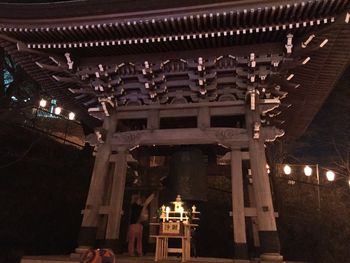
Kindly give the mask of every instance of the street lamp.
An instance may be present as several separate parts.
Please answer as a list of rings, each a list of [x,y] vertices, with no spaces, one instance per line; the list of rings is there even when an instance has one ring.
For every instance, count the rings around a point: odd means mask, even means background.
[[[306,165],[304,168],[304,174],[307,176],[311,176],[312,174],[312,168],[310,166]]]
[[[313,173],[313,168],[311,167],[314,167],[316,172],[316,176],[317,184],[313,184],[317,186],[317,195],[318,209],[320,209],[321,205],[320,186],[320,169],[318,164],[313,165],[309,165],[291,164],[290,165],[286,164],[287,165],[283,165],[283,173],[286,175],[291,175],[292,173],[292,167],[301,167],[299,168],[304,167],[303,170],[305,176],[310,177]],[[326,174],[326,177],[327,181],[331,182],[335,180],[335,174],[332,170],[327,170],[325,176]],[[350,188],[350,177],[348,181],[349,186]],[[290,181],[295,182],[294,178],[293,180],[289,180],[288,182]],[[289,184],[293,184],[295,183],[291,183]]]

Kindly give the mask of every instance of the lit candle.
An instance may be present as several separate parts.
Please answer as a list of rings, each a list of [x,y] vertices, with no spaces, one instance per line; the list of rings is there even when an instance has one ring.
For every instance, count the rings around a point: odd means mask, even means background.
[[[180,214],[180,221],[183,221],[183,216],[184,208],[182,207],[179,208]]]
[[[162,210],[161,215],[161,219],[162,217],[163,222],[165,222],[165,205],[163,204],[161,208]]]
[[[170,207],[166,207],[166,219],[168,222],[169,218]]]
[[[192,213],[195,213],[196,211],[196,206],[194,204],[192,207]]]

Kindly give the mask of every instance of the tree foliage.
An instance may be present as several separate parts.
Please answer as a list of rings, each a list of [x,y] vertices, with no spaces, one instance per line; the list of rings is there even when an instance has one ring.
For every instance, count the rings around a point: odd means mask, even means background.
[[[39,85],[17,64],[8,56],[5,56],[3,60],[4,61],[3,70],[3,76],[4,96],[0,97],[0,108],[4,108],[23,107],[30,105],[38,99],[41,89]]]

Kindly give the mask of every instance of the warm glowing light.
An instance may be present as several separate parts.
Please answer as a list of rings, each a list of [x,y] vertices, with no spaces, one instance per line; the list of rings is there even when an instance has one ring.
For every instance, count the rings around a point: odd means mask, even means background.
[[[304,169],[304,174],[307,176],[311,176],[312,174],[312,168],[309,166],[305,166]]]
[[[332,171],[330,170],[326,172],[326,176],[328,181],[334,181],[335,179],[335,173]]]
[[[166,209],[166,219],[168,222],[169,219],[170,207],[167,206]]]
[[[39,106],[44,108],[45,106],[46,108],[47,103],[48,102],[44,99],[41,99],[39,103]]]
[[[76,113],[70,112],[68,116],[69,120],[74,120],[75,118],[75,114]]]
[[[290,166],[289,165],[285,165],[283,169],[284,173],[287,175],[291,174],[291,170],[292,171]]]
[[[54,111],[56,115],[59,115],[60,114],[62,110],[61,107],[56,107]]]
[[[179,211],[180,209],[180,221],[183,221],[183,217],[184,209],[183,207],[180,207]]]
[[[194,204],[192,207],[192,213],[195,213],[196,211],[196,206]]]
[[[165,208],[166,210],[164,203],[161,208],[162,210],[161,218],[163,219],[163,222],[165,222]]]

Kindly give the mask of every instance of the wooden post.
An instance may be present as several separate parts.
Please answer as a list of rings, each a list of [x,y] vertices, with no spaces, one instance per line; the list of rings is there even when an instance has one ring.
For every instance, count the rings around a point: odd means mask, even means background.
[[[150,222],[155,223],[157,222],[157,219],[153,218],[156,214],[159,207],[159,193],[157,192],[155,196],[150,205]],[[151,225],[150,228],[150,235],[154,235],[157,234],[157,226],[153,225]],[[151,237],[150,236],[148,242],[153,244],[155,243],[155,239]]]
[[[95,162],[89,189],[86,205],[84,210],[82,223],[80,231],[78,243],[79,247],[76,252],[80,253],[79,248],[83,249],[94,246],[96,241],[96,235],[100,217],[99,214],[101,205],[103,204],[103,198],[105,190],[106,180],[108,176],[108,172],[110,163],[109,158],[110,160],[111,149],[110,142],[113,135],[116,129],[117,121],[116,116],[112,116],[107,118],[106,118],[103,124],[103,128],[107,131],[106,140],[99,147],[96,155]]]
[[[259,230],[258,224],[257,217],[251,217],[250,220],[251,220],[252,228],[253,239],[254,251],[255,249],[254,255],[258,255],[258,254],[260,250],[260,246],[259,235],[258,228]],[[254,192],[253,185],[249,183],[248,186],[249,203],[250,207],[256,207]]]
[[[109,204],[108,219],[107,223],[106,232],[105,247],[110,248],[116,252],[119,240],[120,225],[123,207],[123,201],[124,195],[126,174],[127,168],[127,155],[124,151],[119,152],[121,153],[116,154],[116,160],[114,170],[111,186],[111,194]]]
[[[244,209],[244,200],[243,185],[242,162],[242,156],[240,150],[231,150],[231,173],[232,195],[232,205],[233,225],[234,247],[234,259],[248,259],[247,243],[246,238],[245,216]]]
[[[266,166],[266,159],[263,139],[260,135],[260,126],[261,124],[259,106],[259,94],[252,90],[253,96],[249,93],[250,98],[249,105],[246,106],[246,126],[248,134],[250,160],[255,198],[258,224],[259,228],[259,236],[261,252],[260,256],[261,260],[274,261],[282,261],[283,259],[280,253],[280,246],[274,213],[270,184]]]

